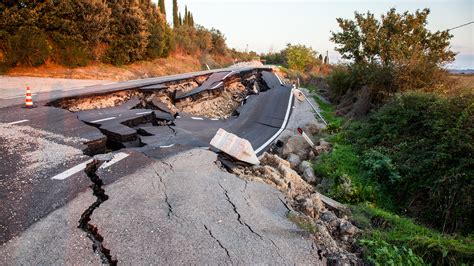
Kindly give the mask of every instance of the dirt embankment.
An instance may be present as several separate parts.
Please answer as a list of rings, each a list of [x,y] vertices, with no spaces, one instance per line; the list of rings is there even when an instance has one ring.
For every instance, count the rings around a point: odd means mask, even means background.
[[[167,58],[163,58],[150,61],[143,61],[124,66],[116,66],[100,63],[94,63],[84,67],[70,68],[50,63],[37,67],[16,67],[9,70],[4,74],[12,76],[47,77],[56,78],[79,79],[92,79],[120,81],[167,75],[197,71],[202,70],[202,66],[206,64],[210,60],[212,61],[211,67],[222,67],[232,64],[232,59],[224,57],[216,57],[211,59],[206,59],[199,55],[193,55],[173,54]]]

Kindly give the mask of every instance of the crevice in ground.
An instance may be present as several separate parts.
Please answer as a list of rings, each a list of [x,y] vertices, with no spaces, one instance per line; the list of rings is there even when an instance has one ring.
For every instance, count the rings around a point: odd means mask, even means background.
[[[211,237],[212,238],[217,242],[220,247],[224,250],[231,263],[232,264],[233,264],[232,261],[232,257],[231,259],[230,254],[227,248],[221,243],[219,239],[218,239],[213,235],[211,230],[204,224],[205,225],[203,225],[205,229]]]
[[[167,206],[168,209],[167,216],[170,220],[172,215],[177,216],[174,212],[171,204],[169,201],[169,197],[168,197],[166,185],[163,179],[163,178],[153,166],[153,169],[156,175],[159,179],[160,183],[161,183],[163,188],[162,191],[165,197],[165,202]]]
[[[112,258],[110,250],[104,247],[103,243],[104,239],[96,226],[90,223],[91,217],[96,208],[97,208],[104,202],[108,200],[109,196],[105,194],[105,190],[101,187],[104,185],[102,179],[98,176],[96,172],[100,166],[104,161],[94,159],[91,163],[87,164],[85,171],[86,175],[89,177],[93,184],[90,186],[93,191],[93,195],[97,198],[95,202],[90,205],[82,214],[79,223],[78,227],[82,230],[87,233],[88,238],[92,240],[93,244],[92,246],[94,251],[99,255],[103,263],[113,265],[117,265],[118,260]]]
[[[237,209],[236,205],[233,203],[228,194],[228,191],[219,183],[218,183],[220,187],[221,187],[223,191],[227,201],[231,204],[233,210],[237,215],[237,221],[242,225],[248,228],[250,232],[254,234],[260,238],[262,241],[263,239],[263,237],[252,229],[253,228],[246,223],[247,222],[242,221],[241,215],[240,214]]]

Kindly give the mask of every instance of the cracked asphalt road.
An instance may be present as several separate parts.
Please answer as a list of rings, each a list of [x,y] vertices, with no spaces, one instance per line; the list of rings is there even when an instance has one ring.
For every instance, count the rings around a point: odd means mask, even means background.
[[[318,259],[317,250],[309,234],[298,227],[287,219],[288,210],[284,203],[284,197],[279,191],[265,184],[248,182],[222,170],[215,164],[216,154],[205,149],[193,149],[161,161],[157,161],[145,166],[140,170],[104,187],[109,199],[96,209],[92,217],[91,223],[97,226],[104,239],[103,245],[110,250],[113,258],[124,264],[253,264],[257,263],[272,264],[312,264],[325,263]],[[28,229],[20,236],[4,244],[0,249],[0,264],[54,264],[61,263],[87,264],[100,262],[100,258],[91,251],[91,243],[84,232],[77,228],[78,221],[81,214],[94,200],[91,191],[86,191],[70,202],[64,207],[55,211]]]

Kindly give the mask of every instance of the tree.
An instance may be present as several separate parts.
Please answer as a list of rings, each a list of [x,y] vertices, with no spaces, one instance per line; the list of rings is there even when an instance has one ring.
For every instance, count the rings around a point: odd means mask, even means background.
[[[175,28],[179,27],[180,23],[180,20],[178,14],[178,7],[177,0],[173,0],[173,27]]]
[[[225,42],[226,40],[224,36],[219,30],[212,28],[210,32],[211,32],[212,40],[212,47],[211,52],[215,54],[224,55],[227,50],[227,47]]]
[[[385,68],[393,69],[396,77],[395,83],[401,90],[422,88],[432,86],[437,81],[436,77],[441,67],[454,60],[455,53],[449,48],[451,36],[448,31],[438,31],[433,33],[426,28],[429,9],[418,10],[414,13],[405,12],[401,14],[397,13],[396,9],[392,8],[378,20],[372,13],[363,14],[355,12],[355,20],[338,18],[337,21],[342,32],[332,33],[331,41],[337,44],[336,50],[341,54],[343,58],[353,60],[354,64],[378,65]]]
[[[159,8],[162,14],[166,17],[166,11],[165,4],[165,0],[159,0]]]
[[[166,18],[161,12],[160,8],[155,6],[156,5],[152,4],[145,10],[145,16],[148,22],[148,30],[150,34],[148,40],[147,50],[146,52],[147,58],[152,59],[160,57],[165,57],[169,55],[171,48],[171,30],[166,22]]]
[[[145,56],[150,34],[148,30],[148,23],[140,6],[136,1],[130,3],[122,4],[119,2],[113,4],[109,4],[112,10],[111,19],[111,32],[109,48],[108,49],[106,61],[116,65],[127,64],[141,59]]]
[[[295,70],[302,71],[313,66],[316,62],[316,53],[311,47],[307,47],[304,45],[294,45],[288,44],[286,49],[286,59],[288,67]]]

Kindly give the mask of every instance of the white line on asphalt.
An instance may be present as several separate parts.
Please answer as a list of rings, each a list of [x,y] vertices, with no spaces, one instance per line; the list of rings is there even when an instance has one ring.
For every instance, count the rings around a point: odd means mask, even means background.
[[[261,151],[268,145],[276,139],[281,133],[285,128],[288,121],[289,116],[291,107],[292,105],[293,93],[293,89],[291,89],[290,95],[288,103],[287,112],[286,110],[285,118],[280,129],[269,139],[261,146],[257,149],[255,151],[256,155],[257,154]]]
[[[174,143],[169,145],[158,146],[161,148],[169,148],[174,146],[176,144]]]
[[[203,120],[203,118],[199,117],[191,117],[191,119],[198,120]]]
[[[110,82],[108,83],[104,83],[100,85],[110,85],[118,83],[119,82]]]
[[[63,180],[83,170],[84,170],[88,163],[92,162],[94,160],[90,159],[71,168],[53,177],[50,179],[57,180]],[[109,167],[114,164],[124,159],[129,156],[129,154],[121,152],[116,154],[115,154],[112,159],[112,160],[101,165],[100,168],[104,169]]]
[[[115,119],[117,117],[110,117],[108,118],[100,119],[92,121],[90,121],[90,123],[94,123],[106,121]]]
[[[214,86],[210,89],[208,90],[213,90],[223,84],[223,83],[221,80],[219,83]]]
[[[26,120],[21,120],[13,122],[8,123],[6,124],[13,125],[23,123],[28,121],[30,120],[24,119]]]
[[[154,111],[144,111],[146,112],[142,112],[136,113],[136,115],[149,114],[153,112]]]
[[[99,167],[102,168],[104,169],[107,168],[116,163],[128,157],[129,155],[128,153],[120,152],[116,154],[115,154],[111,161],[106,162]]]
[[[210,120],[216,121],[220,119],[217,118],[211,118]]]
[[[280,78],[275,72],[274,74],[278,79],[281,84],[281,85],[285,85],[284,84]]]

